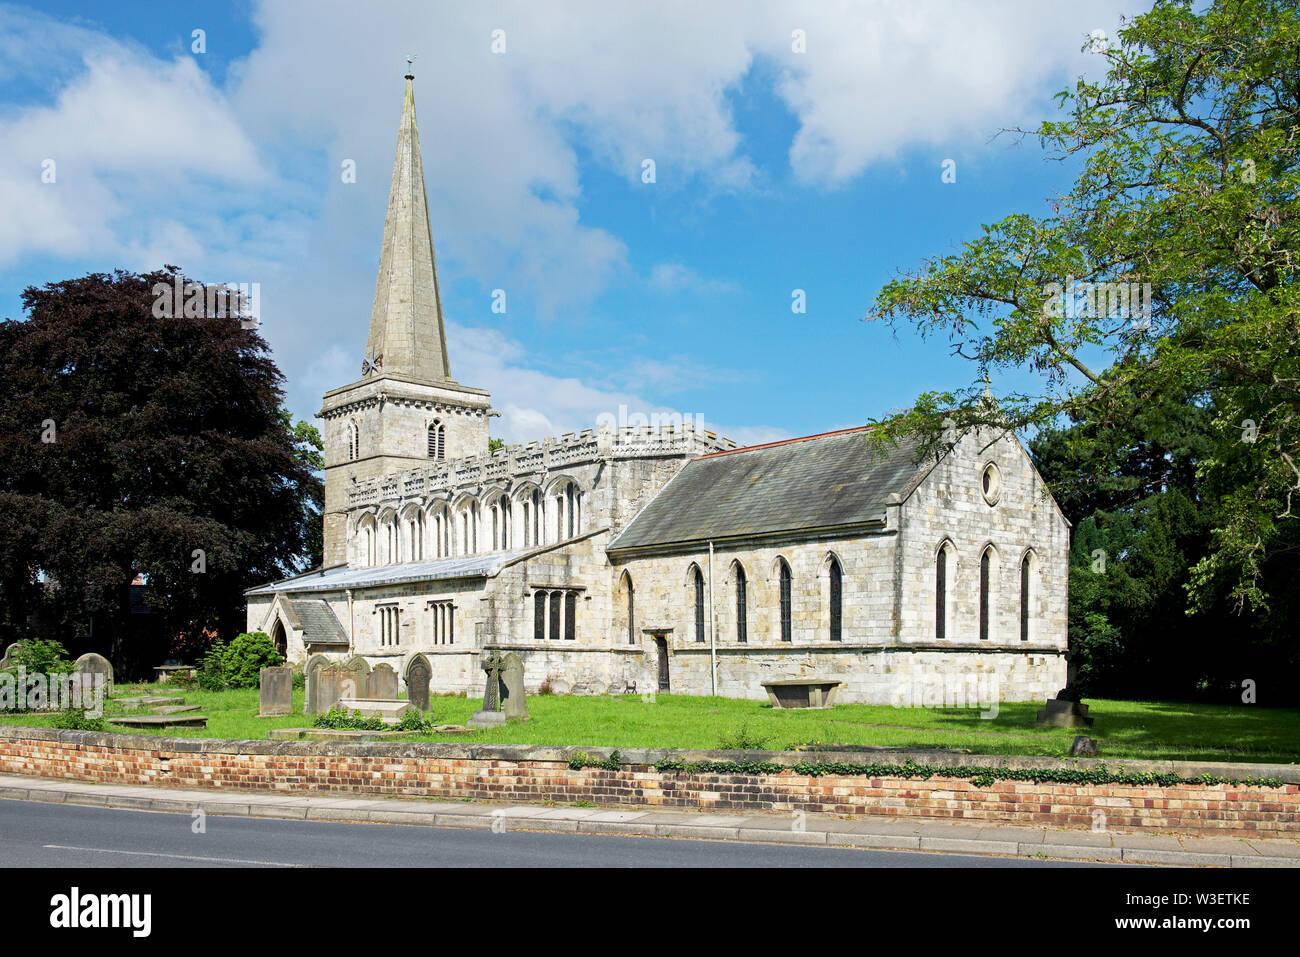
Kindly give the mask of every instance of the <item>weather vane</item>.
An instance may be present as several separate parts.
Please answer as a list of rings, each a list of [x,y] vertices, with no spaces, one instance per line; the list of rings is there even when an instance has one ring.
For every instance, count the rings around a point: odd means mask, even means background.
[[[413,75],[413,60],[419,57],[415,54],[411,54],[406,57],[406,61],[408,65],[408,76]]]

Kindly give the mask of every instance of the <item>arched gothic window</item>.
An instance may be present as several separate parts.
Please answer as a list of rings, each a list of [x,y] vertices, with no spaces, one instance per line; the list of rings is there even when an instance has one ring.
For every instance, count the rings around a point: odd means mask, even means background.
[[[743,567],[737,561],[734,565],[736,616],[736,640],[740,643],[747,643],[747,581]]]
[[[792,642],[792,616],[791,612],[792,598],[792,573],[788,564],[782,558],[779,562],[779,599],[780,637],[782,642]]]
[[[935,635],[937,640],[943,640],[950,634],[950,605],[948,593],[951,583],[950,579],[955,569],[955,556],[950,542],[945,542],[940,546],[935,559],[935,610],[936,618]]]
[[[989,636],[990,602],[990,550],[985,550],[981,556],[980,567],[979,592],[979,640],[988,640]]]
[[[625,571],[620,578],[619,587],[625,591],[624,599],[626,603],[625,609],[628,645],[636,645],[636,638],[634,606],[634,590],[632,577]]]
[[[1020,640],[1028,641],[1030,637],[1031,607],[1031,555],[1027,551],[1022,560],[1020,570]]]
[[[695,565],[692,573],[694,593],[695,641],[701,643],[705,642],[705,596],[704,579],[699,566]]]
[[[829,641],[838,642],[842,640],[842,569],[837,558],[831,556],[828,569],[829,581]]]

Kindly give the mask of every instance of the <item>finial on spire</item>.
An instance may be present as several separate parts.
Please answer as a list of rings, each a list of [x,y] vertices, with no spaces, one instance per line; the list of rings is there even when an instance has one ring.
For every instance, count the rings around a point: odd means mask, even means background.
[[[404,78],[409,81],[414,79],[413,68],[413,60],[419,57],[415,54],[411,54],[406,57],[406,61],[408,65],[407,73]]]
[[[984,382],[983,399],[987,401],[992,401],[993,397],[991,391],[991,384],[989,375],[986,369],[983,376]]]

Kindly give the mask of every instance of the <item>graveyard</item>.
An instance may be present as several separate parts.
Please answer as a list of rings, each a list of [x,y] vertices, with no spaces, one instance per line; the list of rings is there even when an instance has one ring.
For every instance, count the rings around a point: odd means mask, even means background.
[[[552,695],[527,696],[528,721],[511,721],[484,729],[464,728],[483,705],[482,697],[432,695],[423,716],[430,724],[462,726],[457,734],[417,733],[403,736],[403,740],[594,747],[787,750],[816,745],[821,748],[839,746],[958,749],[978,754],[1065,756],[1078,730],[1037,725],[1034,717],[1042,703],[1001,704],[995,716],[984,718],[978,709],[897,707],[839,704],[828,710],[781,710],[764,701],[678,695]],[[1295,709],[1237,708],[1210,705],[1089,699],[1096,722],[1088,733],[1100,743],[1101,758],[1292,763],[1300,762],[1300,743],[1293,734],[1300,715]],[[269,730],[311,727],[316,715],[304,713],[305,689],[293,688],[289,713],[259,717],[259,689],[205,691],[169,683],[121,685],[105,703],[106,730],[167,736],[267,740]],[[197,713],[208,718],[204,726],[123,727],[111,721],[176,708],[175,718]],[[13,712],[2,717],[5,725],[53,726],[55,716]],[[124,707],[146,695],[174,701],[157,707]]]

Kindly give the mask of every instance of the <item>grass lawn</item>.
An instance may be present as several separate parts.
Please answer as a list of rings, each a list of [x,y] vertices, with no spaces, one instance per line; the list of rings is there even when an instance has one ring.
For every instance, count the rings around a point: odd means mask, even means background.
[[[766,702],[720,698],[659,695],[651,704],[634,695],[598,697],[530,696],[527,704],[533,721],[459,735],[421,735],[407,740],[623,747],[715,748],[734,745],[739,735],[752,747],[780,750],[806,744],[961,748],[974,753],[1064,756],[1077,730],[1036,727],[1034,717],[1042,703],[1002,704],[996,719],[982,719],[978,710],[839,705],[830,711],[776,711]],[[1087,703],[1096,722],[1089,734],[1100,741],[1102,757],[1266,762],[1292,764],[1300,762],[1300,710],[1089,699]],[[132,686],[133,691],[181,695],[210,719],[206,729],[171,729],[158,735],[264,740],[268,729],[310,726],[314,716],[302,716],[303,692],[294,692],[295,715],[274,718],[257,718],[257,689],[218,692],[178,691],[167,685]],[[464,724],[481,702],[463,697],[433,697],[428,717],[441,724]],[[52,717],[12,714],[0,716],[0,723],[49,726]],[[107,708],[107,715],[122,713],[115,707]]]

